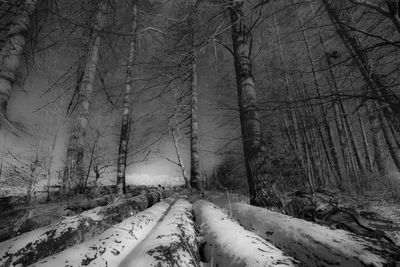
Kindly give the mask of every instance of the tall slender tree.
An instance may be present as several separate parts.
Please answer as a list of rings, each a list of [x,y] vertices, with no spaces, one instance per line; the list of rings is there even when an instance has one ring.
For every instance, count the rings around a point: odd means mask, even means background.
[[[246,169],[250,195],[250,203],[257,206],[272,207],[278,208],[282,207],[281,195],[279,191],[274,177],[269,174],[265,144],[263,138],[262,129],[257,104],[257,98],[255,82],[252,73],[251,46],[251,33],[246,24],[244,14],[242,9],[243,5],[243,1],[236,1],[230,0],[226,2],[228,7],[232,26],[232,34],[234,61],[236,76],[241,127]]]
[[[195,189],[199,190],[200,178],[199,154],[198,147],[198,94],[197,71],[197,56],[195,39],[196,31],[195,26],[197,15],[197,5],[199,1],[195,0],[194,4],[192,5],[192,9],[191,14],[189,20],[190,27],[191,45],[191,61],[190,65],[191,85],[191,98],[190,105],[191,109],[190,116],[190,155],[191,161],[190,182],[190,186]]]
[[[137,5],[136,0],[134,0],[132,10],[132,25],[131,27],[132,35],[129,47],[129,51],[128,60],[125,83],[124,100],[123,104],[122,117],[122,121],[120,137],[118,156],[117,175],[117,188],[118,194],[122,195],[126,193],[126,166],[128,150],[128,145],[130,133],[131,113],[131,100],[132,90],[133,68],[135,56],[137,52],[137,45],[138,39],[137,35],[138,27],[138,18]]]

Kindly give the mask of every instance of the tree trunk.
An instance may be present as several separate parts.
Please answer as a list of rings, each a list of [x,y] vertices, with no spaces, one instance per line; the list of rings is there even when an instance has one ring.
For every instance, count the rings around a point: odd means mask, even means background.
[[[77,114],[71,130],[67,151],[66,164],[64,171],[63,182],[63,192],[74,191],[83,186],[84,178],[84,150],[86,134],[86,129],[89,117],[89,110],[97,68],[97,64],[99,59],[99,51],[101,39],[100,31],[102,30],[105,19],[105,13],[107,6],[107,0],[102,0],[99,4],[99,9],[97,13],[94,28],[91,34],[90,39],[91,42],[82,79],[79,86],[79,102]]]
[[[17,72],[20,68],[22,63],[24,49],[27,42],[29,32],[31,25],[31,18],[37,6],[38,0],[25,0],[20,11],[13,20],[7,35],[8,36],[3,47],[0,52],[0,128],[1,128],[6,117],[6,111],[9,98],[14,84],[17,78]]]
[[[268,172],[268,165],[265,146],[263,138],[260,120],[257,107],[257,100],[255,83],[252,73],[252,64],[250,56],[250,48],[251,36],[245,24],[242,8],[243,2],[229,0],[228,3],[232,26],[232,35],[234,58],[239,105],[240,118],[245,160],[250,196],[250,203],[254,205],[268,207],[282,207],[281,197],[274,178]]]
[[[190,20],[191,32],[192,58],[191,59],[191,110],[190,133],[190,147],[191,165],[190,186],[195,189],[199,190],[200,172],[199,160],[198,141],[198,107],[197,74],[197,57],[195,47],[195,31],[194,24],[196,16],[196,8],[194,5],[191,18]]]
[[[384,162],[382,153],[381,148],[382,147],[379,136],[379,133],[381,129],[379,119],[376,110],[372,110],[371,114],[369,115],[370,127],[372,143],[374,159],[374,162],[376,166],[377,170],[379,174],[384,175],[386,172],[385,164]]]
[[[358,109],[357,113],[359,120],[361,130],[362,134],[363,144],[365,157],[366,167],[368,171],[368,172],[373,173],[373,165],[371,156],[370,151],[369,144],[366,132],[362,115]]]
[[[397,150],[398,148],[395,142],[394,141],[394,136],[392,139],[390,128],[387,121],[386,120],[382,111],[378,109],[378,117],[380,122],[383,135],[387,145],[387,147],[395,165],[398,171],[399,170],[400,172],[400,158],[399,154]]]
[[[133,67],[135,55],[137,48],[137,10],[136,1],[133,1],[133,10],[132,14],[133,18],[132,25],[132,33],[133,35],[130,44],[128,61],[128,65],[126,75],[123,109],[119,148],[118,154],[117,177],[117,193],[121,195],[126,194],[126,166],[128,150],[128,144],[130,132],[130,126],[131,120],[130,116],[131,112],[131,91],[133,71]]]
[[[351,145],[353,149],[354,155],[357,165],[357,166],[363,175],[366,173],[365,167],[362,161],[360,152],[356,142],[354,136],[353,130],[349,121],[347,111],[345,106],[342,101],[339,97],[339,104],[343,113],[343,118],[346,128],[348,135],[349,140],[350,138]]]

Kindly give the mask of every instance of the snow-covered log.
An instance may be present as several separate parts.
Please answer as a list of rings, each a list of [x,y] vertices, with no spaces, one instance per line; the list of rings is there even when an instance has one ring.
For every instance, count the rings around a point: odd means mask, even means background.
[[[113,226],[95,238],[80,244],[44,259],[32,265],[33,266],[50,267],[67,265],[71,267],[76,266],[101,266],[116,267],[129,252],[146,237],[164,215],[173,202],[173,199],[167,199],[158,203],[142,212],[130,217],[122,222]]]
[[[231,208],[232,216],[236,219],[247,229],[256,233],[306,265],[310,267],[315,266],[350,266],[354,267],[363,266],[399,266],[395,263],[400,261],[400,251],[394,247],[384,244],[380,244],[372,240],[366,239],[346,231],[342,230],[335,230],[310,222],[267,210],[267,209],[252,206],[240,203],[234,203]]]
[[[192,212],[191,211],[192,205],[187,201],[182,199],[178,199],[168,212],[164,220],[158,225],[154,229],[140,244],[133,249],[120,265],[120,267],[143,266],[162,266],[166,267],[171,266],[183,266],[187,267],[194,266],[199,266],[197,254],[197,244]]]
[[[295,260],[289,257],[285,256],[283,252],[255,234],[246,230],[236,222],[230,219],[229,216],[213,204],[203,200],[198,200],[193,206],[197,224],[200,225],[200,233],[203,237],[201,246],[201,251],[202,261],[208,263],[210,267],[215,266],[228,266],[239,267],[250,266],[254,267],[275,266],[296,266]]]
[[[133,215],[151,206],[155,199],[159,198],[160,194],[156,192],[147,193],[136,196],[132,198],[121,198],[106,206],[95,208],[74,216],[68,217],[61,221],[47,226],[42,227],[11,239],[0,243],[0,266],[14,266],[20,264],[19,266],[26,266],[36,262],[39,260],[59,252],[94,237],[104,231],[112,225],[119,223],[124,219]],[[152,202],[148,201],[152,198]]]

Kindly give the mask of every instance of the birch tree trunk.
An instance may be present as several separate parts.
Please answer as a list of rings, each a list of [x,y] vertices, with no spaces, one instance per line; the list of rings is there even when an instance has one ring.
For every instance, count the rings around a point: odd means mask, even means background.
[[[238,94],[240,118],[245,160],[246,169],[250,195],[250,203],[257,206],[272,207],[282,208],[281,197],[274,178],[269,174],[266,154],[266,150],[263,138],[260,120],[257,107],[257,100],[255,83],[252,73],[252,64],[250,56],[250,51],[251,35],[245,23],[242,8],[243,2],[230,0],[226,2],[228,6],[232,25],[232,35],[234,59]]]
[[[131,99],[133,68],[134,61],[135,55],[137,48],[137,10],[136,1],[133,1],[133,5],[132,14],[133,18],[132,23],[132,33],[133,35],[130,43],[125,85],[124,99],[122,117],[122,121],[120,137],[119,149],[118,154],[117,177],[117,193],[121,195],[126,194],[126,180],[125,175],[126,169],[126,165],[128,150],[128,144],[130,132],[130,126],[131,118],[130,120],[131,108]]]
[[[199,190],[200,172],[199,162],[198,141],[198,103],[197,80],[197,58],[195,46],[195,31],[194,24],[196,16],[196,3],[193,7],[192,15],[190,20],[191,32],[192,57],[191,60],[191,111],[190,134],[190,143],[191,165],[190,186],[195,189]]]
[[[86,133],[86,129],[89,117],[89,110],[93,89],[99,56],[99,51],[101,40],[101,36],[100,32],[103,28],[105,19],[105,13],[107,6],[107,0],[102,0],[99,4],[99,9],[96,15],[95,20],[94,27],[90,37],[90,41],[88,54],[85,65],[83,76],[79,86],[79,103],[76,117],[71,130],[69,140],[67,152],[66,163],[63,179],[63,191],[74,191],[80,188],[84,180],[84,148]]]
[[[35,11],[39,0],[26,0],[21,9],[14,19],[7,34],[7,38],[3,47],[0,52],[0,128],[1,128],[6,117],[6,111],[9,98],[14,84],[17,78],[17,72],[21,66],[23,58],[23,52],[27,42],[28,35],[31,25],[31,17]]]

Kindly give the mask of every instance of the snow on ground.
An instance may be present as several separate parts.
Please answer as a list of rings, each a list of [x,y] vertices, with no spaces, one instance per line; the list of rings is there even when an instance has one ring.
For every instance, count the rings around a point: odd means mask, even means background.
[[[213,204],[203,200],[198,200],[193,206],[196,218],[196,222],[200,225],[200,232],[204,237],[202,240],[202,247],[203,261],[207,261],[203,266],[230,266],[235,267],[250,266],[254,267],[275,266],[296,266],[295,260],[289,257],[284,256],[282,251],[277,248],[255,234],[246,230],[236,222],[230,219],[229,216]]]
[[[383,218],[378,218],[378,220],[374,220],[368,221],[369,226],[378,229],[385,231],[386,234],[390,236],[393,241],[400,247],[400,208],[399,204],[390,203],[384,200],[382,201],[371,201],[368,206],[364,211],[373,212],[377,214]]]
[[[193,217],[191,211],[192,205],[187,201],[179,198],[169,211],[164,219],[141,243],[133,249],[120,265],[122,267],[135,266],[139,267],[152,266],[183,266],[187,267],[194,266],[198,266],[196,257],[197,253],[197,248],[196,233],[194,227]]]
[[[174,177],[166,175],[162,175],[136,174],[129,174],[131,175],[127,175],[126,180],[127,178],[127,184],[135,185],[150,186],[155,186],[159,185],[166,186],[180,186],[185,184],[184,180],[182,177],[178,176]]]
[[[350,266],[355,267],[360,266],[392,266],[390,261],[383,256],[386,252],[379,246],[348,232],[341,230],[335,230],[310,222],[260,208],[240,203],[234,203],[231,210],[233,217],[237,219],[246,229],[250,229],[286,252],[308,266]]]
[[[120,223],[113,226],[100,235],[93,239],[68,249],[58,254],[46,258],[32,265],[33,266],[49,266],[49,267],[66,265],[71,266],[108,266],[110,267],[117,266],[128,253],[138,244],[142,241],[155,226],[164,215],[174,199],[166,199],[168,200],[156,204],[152,207],[129,218]]]

